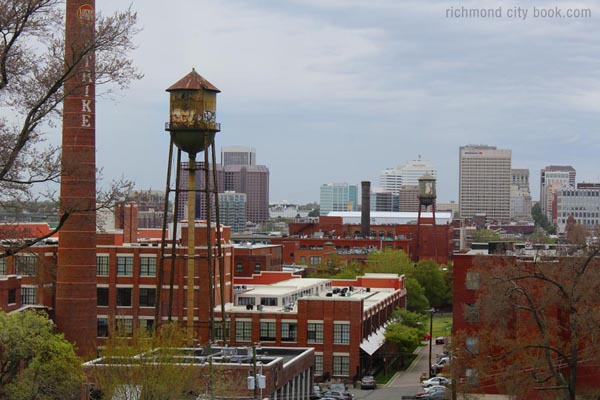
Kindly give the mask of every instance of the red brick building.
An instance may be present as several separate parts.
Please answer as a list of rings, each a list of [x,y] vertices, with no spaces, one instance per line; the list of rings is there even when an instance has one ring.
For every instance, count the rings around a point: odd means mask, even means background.
[[[249,277],[256,273],[263,271],[282,271],[282,254],[283,248],[281,245],[267,244],[261,244],[244,243],[234,245],[235,277]]]
[[[417,230],[417,224],[391,224],[371,225],[371,237],[361,237],[361,224],[345,223],[343,217],[321,216],[318,221],[312,221],[289,223],[289,237],[271,237],[271,243],[283,245],[283,260],[284,264],[317,265],[325,265],[331,260],[342,261],[346,263],[353,261],[365,261],[370,251],[390,249],[403,251],[412,258],[416,250]],[[451,258],[454,250],[455,230],[453,226],[448,224],[438,225],[432,225],[432,218],[422,218],[423,223],[420,228],[419,259],[434,259],[441,264],[447,264]]]
[[[578,353],[576,386],[579,394],[600,390],[597,378],[600,374],[600,365],[597,361],[600,351],[596,341],[599,327],[580,329],[581,338],[571,337],[571,322],[566,302],[559,296],[550,296],[546,293],[557,287],[544,278],[563,283],[564,287],[568,292],[570,275],[577,272],[571,267],[585,263],[585,257],[560,257],[552,246],[529,248],[520,246],[496,249],[490,247],[489,251],[472,252],[454,255],[454,266],[453,345],[458,356],[453,363],[453,372],[457,377],[458,390],[489,394],[513,394],[519,399],[544,399],[559,393],[553,380],[533,382],[531,375],[535,372],[539,377],[548,376],[544,371],[547,367],[542,356],[537,367],[533,367],[532,352],[526,353],[522,350],[513,354],[510,350],[519,349],[524,346],[533,349],[538,348],[540,343],[555,349],[549,352],[559,372],[568,379],[571,373],[567,364],[561,359],[560,352],[571,343],[577,343]],[[584,282],[580,290],[588,290],[595,285],[596,289],[590,292],[573,304],[586,326],[596,323],[598,317],[595,313],[600,307],[599,295],[600,286],[594,278],[593,282]],[[490,308],[489,303],[480,303],[480,297],[484,296],[498,296],[497,303],[507,302],[508,306],[500,309],[510,310],[503,315],[488,314]],[[512,276],[510,289],[514,297],[501,297],[505,287],[498,284],[491,286],[490,282],[500,282],[504,276]],[[539,312],[547,340],[540,332],[540,327],[530,309],[520,306],[523,300]],[[592,259],[588,266],[591,276],[597,276],[596,269],[600,268],[600,260]],[[490,280],[488,272],[493,269],[497,271],[505,271],[507,275],[494,273],[495,281]],[[550,277],[547,271],[565,275],[555,275],[566,279],[562,281]],[[507,339],[503,341],[498,339],[498,332],[502,332]],[[563,353],[572,356],[570,350]],[[507,379],[508,374],[515,374]]]

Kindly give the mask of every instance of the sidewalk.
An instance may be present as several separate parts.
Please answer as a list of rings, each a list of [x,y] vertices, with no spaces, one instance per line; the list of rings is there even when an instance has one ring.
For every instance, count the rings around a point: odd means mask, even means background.
[[[421,389],[420,378],[423,373],[428,375],[429,367],[429,342],[422,342],[425,344],[414,351],[417,356],[411,365],[406,370],[398,372],[386,385],[387,387],[391,387],[414,388],[416,392]],[[432,362],[435,363],[436,359],[436,354],[442,353],[444,346],[433,344],[432,347]]]

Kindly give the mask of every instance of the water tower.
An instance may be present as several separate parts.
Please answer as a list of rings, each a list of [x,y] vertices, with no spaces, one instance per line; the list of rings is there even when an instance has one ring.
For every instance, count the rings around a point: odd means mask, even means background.
[[[415,263],[419,261],[421,246],[421,227],[423,223],[422,216],[423,206],[425,211],[431,205],[432,215],[432,225],[434,240],[434,244],[436,251],[436,262],[437,260],[437,242],[435,236],[435,212],[436,190],[436,178],[427,173],[418,179],[418,200],[419,204],[418,213],[417,227],[416,244],[413,259]]]
[[[155,316],[158,325],[165,313],[171,321],[173,312],[173,294],[176,259],[181,258],[186,259],[186,288],[199,287],[199,292],[193,289],[186,291],[185,302],[188,333],[191,342],[197,333],[201,342],[206,343],[214,339],[214,316],[215,300],[214,291],[215,261],[218,263],[220,280],[224,280],[221,241],[221,229],[219,217],[218,193],[216,169],[216,156],[214,142],[216,133],[220,131],[220,124],[216,122],[216,95],[221,91],[193,70],[166,90],[170,94],[170,118],[164,129],[170,133],[169,155],[160,261],[158,281],[158,298]],[[178,254],[176,244],[178,205],[178,197],[181,192],[187,192],[187,243],[182,243],[187,249],[187,254]],[[196,203],[196,195],[199,191],[204,196],[207,216],[205,223],[206,231],[206,243],[196,243],[197,229],[195,217]],[[161,310],[161,300],[165,259],[171,259],[168,310]],[[166,236],[169,196],[173,191],[175,196],[174,203],[171,254],[166,254],[167,241]],[[182,151],[188,154],[188,185],[185,189],[180,187],[181,155]],[[177,149],[175,179],[175,186],[171,188],[171,181],[174,145]],[[204,187],[196,188],[196,171],[204,174]],[[212,211],[215,210],[215,238],[213,238]],[[203,162],[196,163],[197,153],[204,153]],[[221,300],[223,300],[224,282],[221,282]],[[206,260],[207,271],[202,270],[204,264],[199,260]]]

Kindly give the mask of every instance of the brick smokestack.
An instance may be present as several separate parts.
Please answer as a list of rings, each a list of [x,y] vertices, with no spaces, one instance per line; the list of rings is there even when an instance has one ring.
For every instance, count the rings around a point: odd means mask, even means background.
[[[361,233],[364,238],[370,236],[370,185],[371,185],[370,181],[361,181],[361,195],[362,199],[361,210]]]
[[[132,202],[131,203],[125,204],[123,208],[123,225],[124,243],[137,243],[138,237],[138,208],[136,203]]]
[[[56,280],[55,320],[59,330],[64,333],[67,340],[76,344],[78,353],[83,356],[96,355],[97,318],[96,305],[96,206],[95,151],[95,85],[94,81],[95,61],[93,53],[82,55],[82,50],[88,41],[93,40],[95,32],[95,0],[66,0],[65,52],[65,63],[72,66],[74,59],[82,61],[64,86],[65,94],[63,113],[61,180],[60,195],[61,214],[69,212],[69,217],[60,231]]]

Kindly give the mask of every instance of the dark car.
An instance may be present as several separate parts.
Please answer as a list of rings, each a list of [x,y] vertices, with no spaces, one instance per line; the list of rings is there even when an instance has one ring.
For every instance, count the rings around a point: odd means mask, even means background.
[[[348,399],[343,392],[335,390],[328,390],[324,392],[321,394],[322,398],[332,398],[338,400],[348,400]]]
[[[361,383],[361,389],[375,389],[377,385],[374,377],[370,375],[367,375],[362,378]]]
[[[347,400],[353,400],[354,397],[352,393],[347,390],[347,386],[343,383],[334,383],[330,384],[329,389],[328,391],[333,392],[338,392],[342,394],[345,398]]]
[[[446,338],[442,336],[435,338],[435,344],[438,345],[442,345],[446,343]]]

